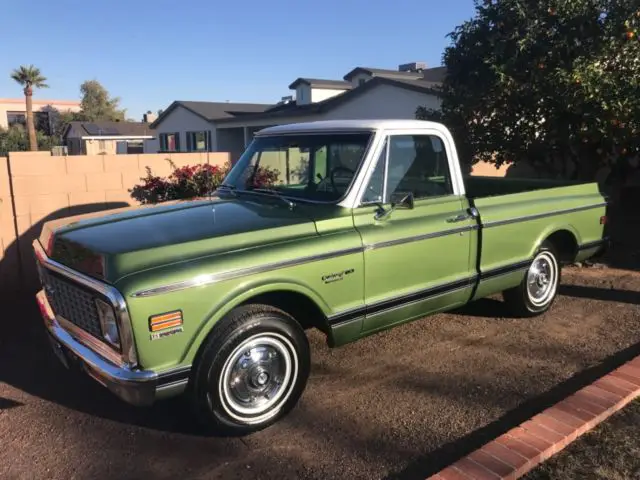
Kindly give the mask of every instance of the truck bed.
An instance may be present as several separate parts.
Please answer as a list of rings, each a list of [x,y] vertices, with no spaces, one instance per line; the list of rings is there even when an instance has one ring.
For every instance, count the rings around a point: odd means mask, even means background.
[[[562,187],[567,186],[578,185],[583,182],[559,180],[520,178],[512,178],[480,176],[465,176],[464,181],[467,197],[472,199],[527,192],[543,189]]]

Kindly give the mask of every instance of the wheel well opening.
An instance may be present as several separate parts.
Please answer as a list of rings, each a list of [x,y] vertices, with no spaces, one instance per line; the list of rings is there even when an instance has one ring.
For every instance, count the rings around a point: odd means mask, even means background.
[[[305,330],[311,328],[316,328],[328,335],[329,332],[327,318],[315,302],[305,295],[300,293],[289,291],[274,291],[261,294],[251,298],[242,303],[242,305],[253,304],[257,303],[269,305],[284,311],[293,317]]]
[[[564,263],[572,263],[576,257],[578,250],[578,244],[576,238],[570,231],[565,230],[561,230],[554,233],[547,238],[547,241],[551,243],[557,251],[560,261]]]

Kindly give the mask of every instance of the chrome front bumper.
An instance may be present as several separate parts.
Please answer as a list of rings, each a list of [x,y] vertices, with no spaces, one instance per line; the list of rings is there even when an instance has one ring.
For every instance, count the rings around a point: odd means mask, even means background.
[[[37,302],[47,328],[54,351],[62,363],[69,369],[72,364],[77,364],[89,375],[121,399],[133,405],[142,406],[150,405],[158,398],[176,395],[184,391],[188,379],[189,369],[182,369],[164,373],[160,375],[156,372],[147,370],[133,370],[123,366],[114,365],[82,343],[68,331],[64,329],[56,317],[42,289],[36,296]]]

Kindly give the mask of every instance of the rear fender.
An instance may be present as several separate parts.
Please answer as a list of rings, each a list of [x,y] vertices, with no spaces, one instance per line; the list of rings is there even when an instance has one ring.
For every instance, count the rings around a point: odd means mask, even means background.
[[[564,223],[557,221],[546,226],[535,240],[532,245],[531,251],[529,253],[529,258],[533,258],[538,252],[545,241],[554,234],[563,231],[567,231],[573,235],[578,246],[581,244],[581,237],[578,231],[573,225]]]

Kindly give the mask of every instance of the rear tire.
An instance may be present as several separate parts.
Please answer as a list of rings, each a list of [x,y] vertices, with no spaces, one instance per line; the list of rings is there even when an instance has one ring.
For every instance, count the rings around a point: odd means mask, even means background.
[[[265,305],[246,305],[234,310],[217,324],[207,340],[191,380],[190,396],[199,420],[214,433],[225,435],[244,435],[266,428],[287,414],[297,403],[306,386],[310,368],[310,351],[308,341],[303,329],[290,315],[278,309]]]
[[[503,297],[510,312],[519,317],[531,317],[540,315],[549,310],[554,302],[557,295],[557,291],[561,278],[561,268],[557,253],[553,245],[549,242],[544,242],[536,254],[520,285],[503,292]]]

